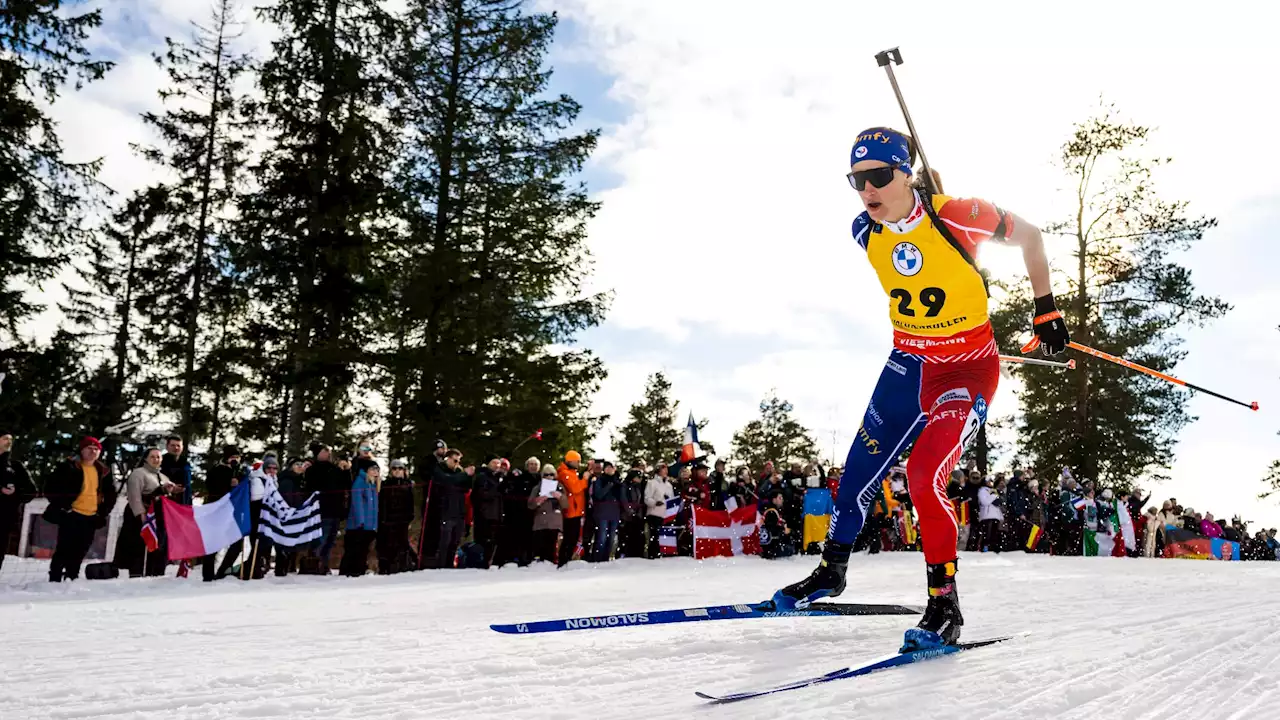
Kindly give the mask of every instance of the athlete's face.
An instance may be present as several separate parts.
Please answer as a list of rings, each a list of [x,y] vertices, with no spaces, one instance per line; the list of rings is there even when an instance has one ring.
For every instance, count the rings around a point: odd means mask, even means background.
[[[910,177],[896,168],[892,174],[892,179],[882,187],[875,187],[876,179],[871,177],[863,184],[863,188],[857,191],[871,219],[877,222],[897,221],[907,216],[914,206],[914,197],[910,188]],[[878,160],[864,160],[856,163],[851,168],[853,173],[888,168],[889,164]]]

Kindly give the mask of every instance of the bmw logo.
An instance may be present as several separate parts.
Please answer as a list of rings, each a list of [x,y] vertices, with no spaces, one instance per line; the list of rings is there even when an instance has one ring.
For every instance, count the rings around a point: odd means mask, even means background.
[[[899,242],[892,251],[892,261],[895,268],[902,276],[913,276],[920,272],[923,262],[922,252],[912,243],[908,242]]]

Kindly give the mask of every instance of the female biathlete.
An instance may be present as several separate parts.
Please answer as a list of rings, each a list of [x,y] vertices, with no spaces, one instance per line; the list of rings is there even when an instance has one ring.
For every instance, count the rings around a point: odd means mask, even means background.
[[[894,344],[846,460],[822,561],[809,577],[774,594],[778,609],[802,608],[820,598],[839,595],[844,589],[850,552],[883,477],[914,441],[908,464],[909,492],[920,521],[929,595],[927,608],[917,627],[906,631],[903,652],[957,642],[963,622],[956,592],[957,518],[945,491],[950,473],[984,421],[998,381],[999,357],[988,315],[986,285],[974,262],[980,243],[991,241],[1020,247],[1035,295],[1034,331],[1046,355],[1063,353],[1070,336],[1051,292],[1049,267],[1039,229],[1022,219],[985,201],[930,195],[925,184],[914,180],[915,149],[910,136],[879,126],[860,133],[853,148],[849,178],[866,208],[853,223],[853,237],[864,250],[889,298],[889,316],[894,328]]]

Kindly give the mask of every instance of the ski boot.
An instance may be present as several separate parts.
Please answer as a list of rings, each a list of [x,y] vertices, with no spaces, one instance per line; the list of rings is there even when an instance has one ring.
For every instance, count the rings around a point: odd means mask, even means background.
[[[960,610],[955,582],[956,560],[945,563],[927,566],[927,572],[930,597],[924,614],[917,627],[906,631],[902,648],[903,653],[955,644],[960,635],[963,620]]]
[[[825,597],[834,597],[842,594],[846,584],[845,577],[852,544],[829,543],[824,550],[822,561],[808,578],[777,591],[772,599],[775,609],[782,611],[807,608],[811,603]]]

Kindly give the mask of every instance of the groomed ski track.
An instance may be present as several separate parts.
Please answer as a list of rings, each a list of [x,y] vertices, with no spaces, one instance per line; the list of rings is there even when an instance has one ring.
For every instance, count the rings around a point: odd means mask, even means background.
[[[1280,705],[1280,564],[1044,557],[1013,555],[962,554],[959,579],[968,638],[1031,632],[999,646],[733,705],[712,707],[692,694],[775,685],[876,659],[896,650],[910,617],[787,618],[513,636],[489,631],[489,623],[756,601],[811,570],[814,558],[630,561],[570,567],[415,573],[390,577],[274,579],[257,582],[157,579],[0,586],[3,683],[0,704],[2,718],[774,718],[784,716],[882,718],[1167,718],[1209,713],[1217,720],[1271,717]],[[920,604],[924,565],[919,554],[888,553],[854,558],[845,601]]]

